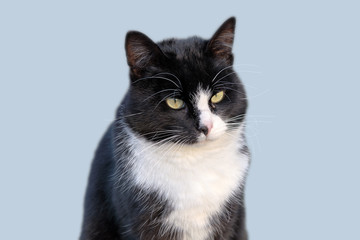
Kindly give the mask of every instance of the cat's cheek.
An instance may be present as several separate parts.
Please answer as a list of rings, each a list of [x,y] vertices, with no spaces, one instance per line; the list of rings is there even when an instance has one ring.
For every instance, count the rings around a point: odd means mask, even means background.
[[[213,122],[213,128],[212,130],[207,137],[208,140],[215,140],[221,137],[226,132],[227,128],[226,124],[225,123],[219,116],[215,115],[212,116]]]

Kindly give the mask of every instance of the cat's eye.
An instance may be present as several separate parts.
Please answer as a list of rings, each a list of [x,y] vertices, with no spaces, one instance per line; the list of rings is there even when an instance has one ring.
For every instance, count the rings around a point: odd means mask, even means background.
[[[224,96],[224,91],[221,91],[217,93],[211,97],[211,102],[214,103],[218,103],[223,100]]]
[[[178,98],[167,98],[166,101],[167,104],[170,108],[175,109],[180,109],[184,107],[185,106],[184,101]]]

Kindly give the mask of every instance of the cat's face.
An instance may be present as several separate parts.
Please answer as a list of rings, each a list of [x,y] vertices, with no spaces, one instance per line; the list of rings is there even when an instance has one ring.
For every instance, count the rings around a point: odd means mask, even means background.
[[[239,127],[244,119],[247,103],[244,89],[232,66],[233,61],[232,50],[234,35],[235,19],[231,18],[222,25],[210,40],[205,40],[195,37],[180,40],[174,39],[166,40],[156,44],[140,32],[129,32],[126,41],[127,58],[130,69],[131,86],[122,105],[125,122],[137,133],[149,140],[154,141],[184,143],[190,144],[218,139],[225,134],[231,134],[231,131]]]

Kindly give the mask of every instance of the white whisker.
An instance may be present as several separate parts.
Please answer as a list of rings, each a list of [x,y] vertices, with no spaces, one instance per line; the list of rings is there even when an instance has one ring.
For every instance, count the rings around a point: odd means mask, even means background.
[[[216,79],[219,74],[225,70],[234,67],[232,66],[228,66],[224,68],[219,71],[211,81],[212,82]]]
[[[144,102],[158,94],[163,93],[161,92],[174,91],[174,93],[178,92],[180,90],[176,89],[165,89],[160,91],[159,91],[151,95],[143,100],[143,102]]]
[[[179,86],[181,85],[179,85],[172,80],[168,78],[158,76],[154,75],[155,76],[141,78],[134,81],[133,84],[138,83],[136,82],[142,81],[148,79],[159,79],[166,80],[172,83],[179,88],[180,92],[182,89],[183,88]]]
[[[219,82],[225,78],[233,74],[236,74],[235,70],[234,72],[232,72],[228,74],[227,74],[214,82],[213,85],[214,86]]]
[[[155,107],[154,110],[166,99],[174,95],[174,93],[170,93],[172,94],[167,95],[162,99],[161,99]]]
[[[177,76],[171,73],[167,72],[161,72],[163,73],[159,73],[155,75],[155,76],[163,74],[172,76],[176,78],[176,79],[179,83],[180,87],[182,87],[182,86],[181,82]]]

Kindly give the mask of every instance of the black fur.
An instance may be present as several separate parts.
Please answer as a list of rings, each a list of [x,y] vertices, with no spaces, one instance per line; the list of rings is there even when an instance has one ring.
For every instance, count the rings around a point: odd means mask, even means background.
[[[128,142],[129,136],[126,130],[128,128],[150,141],[157,142],[167,139],[169,134],[158,134],[165,129],[181,130],[180,136],[169,140],[174,142],[181,141],[187,144],[195,143],[201,129],[199,125],[199,112],[194,108],[193,97],[199,86],[206,88],[215,93],[223,89],[226,95],[224,100],[217,104],[210,104],[211,111],[227,119],[237,116],[244,116],[234,120],[232,124],[239,124],[243,122],[247,106],[245,91],[239,79],[232,68],[233,58],[231,50],[235,24],[235,18],[230,18],[219,29],[210,40],[204,40],[198,37],[193,37],[186,39],[173,39],[165,40],[156,44],[144,34],[137,32],[128,32],[125,45],[130,72],[130,87],[125,97],[117,111],[116,118],[103,137],[96,152],[92,165],[85,199],[84,218],[80,240],[122,240],[129,239],[180,240],[182,235],[181,230],[171,228],[164,230],[163,221],[172,210],[170,204],[155,192],[149,192],[136,186],[128,175],[132,167],[126,162],[132,153]],[[228,239],[247,240],[245,225],[245,211],[243,203],[243,187],[237,195],[224,204],[223,214],[212,219],[213,234],[209,239]],[[170,96],[184,99],[185,107],[179,110],[170,109],[163,100]],[[243,148],[238,150],[244,153],[249,153],[245,144]],[[217,74],[216,80],[220,81],[212,81]]]

